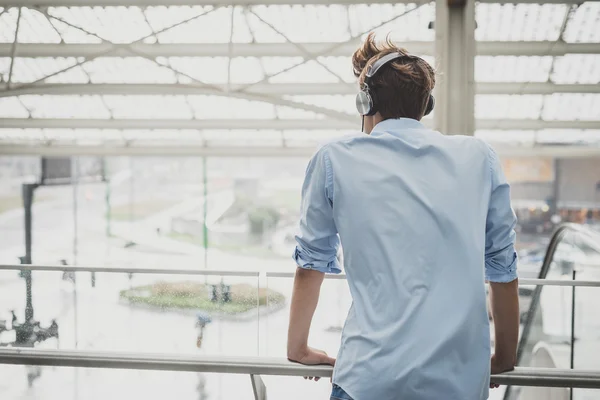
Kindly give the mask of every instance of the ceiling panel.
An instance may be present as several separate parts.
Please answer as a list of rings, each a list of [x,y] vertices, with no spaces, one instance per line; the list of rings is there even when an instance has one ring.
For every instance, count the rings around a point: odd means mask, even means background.
[[[99,118],[101,119],[110,118],[110,114],[102,101],[100,96],[87,96],[67,95],[59,96],[47,95],[43,96],[33,95],[28,95],[19,97],[25,107],[30,110],[33,118]]]
[[[563,38],[568,42],[600,42],[600,30],[598,25],[600,20],[600,2],[596,1],[592,1],[584,3],[577,8],[573,14],[565,30]]]
[[[476,14],[477,28],[475,32],[476,40],[489,41],[527,41],[556,40],[559,36],[561,25],[568,9],[568,5],[560,4],[480,4],[476,8]]]
[[[9,97],[5,98],[0,98],[0,118],[27,118],[29,115],[29,113],[20,100],[16,97]],[[0,125],[1,127],[1,120]]]
[[[22,12],[21,21],[19,29],[18,40],[19,43],[61,43],[61,38],[60,33],[52,25],[49,19],[42,13],[36,10],[22,8]],[[12,13],[16,12],[16,9],[12,9]]]

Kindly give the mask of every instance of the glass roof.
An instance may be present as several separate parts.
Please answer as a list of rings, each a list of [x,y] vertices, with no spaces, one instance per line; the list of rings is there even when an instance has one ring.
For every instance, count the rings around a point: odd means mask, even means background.
[[[261,20],[266,20],[293,42],[341,42],[370,30],[395,16],[414,8],[416,4],[364,4],[345,6],[333,5],[254,6],[250,9],[238,6],[232,11],[230,6],[162,7],[50,7],[45,11],[49,18],[41,11],[23,8],[18,41],[22,43],[96,43],[106,40],[115,43],[128,43],[142,39],[147,43],[229,43],[231,34],[231,26],[233,21],[233,43],[262,42],[285,42],[284,38]],[[571,6],[566,4],[484,4],[477,4],[476,13],[477,26],[476,39],[482,41],[534,41],[558,39],[565,14]],[[392,32],[395,40],[433,40],[435,32],[427,27],[435,18],[435,6],[429,3],[410,13],[410,17],[402,18],[381,27],[381,33]],[[571,15],[563,36],[565,42],[596,42],[600,40],[600,32],[597,28],[600,7],[597,2],[584,2]],[[13,7],[0,17],[0,42],[13,43],[18,11]],[[181,22],[203,14],[207,15],[184,23]],[[177,27],[160,32],[173,25],[180,23]],[[83,27],[88,33],[72,26]],[[316,29],[305,29],[307,25]]]
[[[128,43],[142,39],[147,43],[229,43],[233,23],[233,42],[241,43],[258,42],[286,42],[284,38],[261,20],[266,20],[293,42],[341,42],[370,30],[394,16],[415,8],[415,4],[361,4],[348,6],[336,5],[253,6],[251,10],[236,6],[232,12],[231,7],[177,7],[103,7],[50,7],[47,11],[51,21],[40,11],[23,8],[22,23],[18,38],[21,43],[58,43],[62,40],[66,43],[101,43],[101,38],[114,43]],[[394,21],[383,27],[384,33],[397,29],[394,40],[433,40],[434,34],[427,26],[435,17],[433,4],[425,4],[411,14],[410,18]],[[0,17],[0,42],[13,42],[18,11],[14,7]],[[73,27],[68,23],[84,28],[87,33]],[[188,22],[180,23],[195,16],[202,16]],[[180,22],[176,28],[164,30]],[[306,29],[307,25],[316,29]]]
[[[332,110],[355,118],[354,98],[355,82],[348,56],[366,32],[373,30],[382,36],[390,32],[393,40],[403,43],[434,65],[433,48],[435,11],[434,2],[419,6],[410,4],[256,6],[138,7],[50,7],[46,9],[22,9],[16,41],[16,57],[11,58],[19,11],[16,7],[0,11],[0,82],[11,81],[12,89],[19,90],[34,82],[52,86],[52,90],[13,95],[0,91],[0,118],[119,120],[123,119],[216,120],[312,120],[325,118],[319,110]],[[475,116],[477,120],[600,121],[600,90],[590,90],[589,85],[600,85],[600,54],[570,54],[554,56],[539,55],[478,55],[475,60],[475,80],[479,83],[512,83],[513,93],[487,91],[476,96]],[[600,43],[600,2],[594,1],[575,6],[564,4],[476,4],[476,38],[482,46],[489,42],[507,42],[506,47],[525,43],[542,43],[549,52],[558,43]],[[0,143],[96,143],[167,142],[230,145],[306,145],[340,134],[344,130],[247,130],[145,130],[4,128],[0,119]],[[487,140],[510,143],[600,143],[600,124],[598,129],[520,130],[478,129],[477,135]],[[227,97],[227,93],[216,96],[198,90],[192,93],[169,92],[169,87],[155,91],[143,86],[128,94],[128,85],[156,85],[160,84],[203,85],[236,88],[251,84],[258,96]],[[192,46],[145,55],[126,46],[132,44],[198,46],[206,55],[185,54]],[[332,43],[344,48],[331,55],[318,54],[311,60],[304,60],[303,47],[297,44]],[[561,94],[547,90],[531,95],[530,84],[582,85],[581,93],[576,86]],[[253,55],[236,47],[265,44]],[[321,84],[335,85],[335,94],[318,93]],[[123,89],[104,93],[103,84],[122,85]],[[268,99],[262,99],[260,90],[269,90]],[[295,103],[317,107],[296,108]],[[285,84],[300,84],[290,90]]]

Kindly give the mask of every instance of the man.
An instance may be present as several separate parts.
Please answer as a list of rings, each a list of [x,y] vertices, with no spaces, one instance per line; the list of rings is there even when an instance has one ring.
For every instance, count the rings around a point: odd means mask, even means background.
[[[378,44],[371,35],[353,56],[354,70],[362,89],[357,98],[357,106],[363,117],[364,133],[332,141],[318,150],[309,163],[303,188],[300,226],[294,258],[298,266],[294,283],[288,338],[288,359],[305,364],[334,364],[332,399],[375,400],[487,400],[490,374],[511,370],[515,363],[519,318],[514,225],[517,221],[510,206],[509,189],[496,153],[483,142],[472,137],[443,135],[425,128],[419,120],[433,108],[434,71],[428,63],[389,42]],[[337,361],[306,344],[324,273],[341,273],[336,254],[341,238],[345,268],[353,301],[344,327]],[[491,311],[495,324],[495,351],[490,360],[490,338],[485,285],[486,280],[490,282]]]

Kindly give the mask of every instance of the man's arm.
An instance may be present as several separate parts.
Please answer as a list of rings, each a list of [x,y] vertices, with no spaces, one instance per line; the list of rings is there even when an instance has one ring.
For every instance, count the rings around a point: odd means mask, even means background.
[[[310,348],[307,342],[312,318],[318,302],[320,289],[325,273],[339,273],[341,270],[336,256],[339,243],[336,227],[333,218],[333,199],[332,174],[325,150],[321,149],[311,160],[308,166],[302,191],[301,214],[299,232],[296,238],[297,244],[294,256],[297,267],[291,303],[287,353],[290,360],[306,364],[334,364],[335,360],[323,352]]]
[[[492,185],[486,225],[485,273],[486,279],[490,284],[489,294],[495,333],[495,352],[491,362],[492,373],[498,373],[511,370],[515,367],[520,315],[519,309],[517,267],[517,258],[514,246],[516,236],[514,229],[516,218],[510,203],[510,188],[503,173],[499,160],[493,149],[489,148],[490,165]]]
[[[518,278],[511,282],[503,283],[490,282],[490,288],[489,293],[495,333],[495,351],[492,358],[491,369],[492,374],[508,371],[513,369],[515,365],[519,330],[519,312],[518,289]]]
[[[288,333],[288,338],[287,355],[288,359],[305,364],[326,364],[333,365],[336,360],[325,353],[308,347],[308,339],[310,326],[318,301],[320,288],[324,278],[324,273],[317,271],[298,268],[295,276],[290,313],[290,321]]]

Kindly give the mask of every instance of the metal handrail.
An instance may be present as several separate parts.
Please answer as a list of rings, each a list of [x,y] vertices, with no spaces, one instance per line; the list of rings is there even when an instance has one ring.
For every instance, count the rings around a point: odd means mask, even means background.
[[[75,350],[42,350],[23,348],[0,349],[0,364],[96,368],[202,372],[259,375],[309,376],[330,377],[334,368],[328,365],[308,366],[291,362],[282,358],[262,357],[243,357],[209,356],[177,354],[146,354],[105,351],[106,352]],[[491,376],[491,383],[525,386],[568,387],[600,389],[600,371],[570,370],[547,368],[527,368],[519,367],[512,371]]]
[[[579,280],[575,281],[571,280],[542,279],[519,279],[519,285],[534,286],[555,286],[578,287],[600,287],[600,281],[588,280]]]
[[[248,277],[257,277],[261,274],[256,271],[243,271],[196,269],[176,269],[154,268],[134,268],[112,267],[79,266],[65,265],[46,265],[24,264],[0,264],[0,270],[19,270],[42,271],[51,271],[62,272],[66,271],[77,272],[119,273],[156,274],[181,275],[225,276]]]
[[[220,276],[249,277],[259,277],[262,272],[254,271],[213,270],[201,269],[175,269],[153,268],[108,267],[80,266],[21,264],[0,264],[0,270],[20,270],[60,272],[70,271],[77,272],[118,273],[158,274]],[[577,280],[579,281],[565,280],[533,279],[519,279],[519,285],[534,286],[559,286],[592,287],[600,287],[600,281],[590,280]],[[293,278],[296,274],[293,272],[265,272],[266,278]],[[325,278],[338,279],[346,279],[346,274],[333,275],[327,274]]]
[[[267,271],[266,273],[266,277],[269,278],[294,278],[295,276],[295,272],[291,271],[287,272],[273,272]],[[346,274],[342,273],[338,274],[325,274],[325,278],[328,279],[346,279]]]

